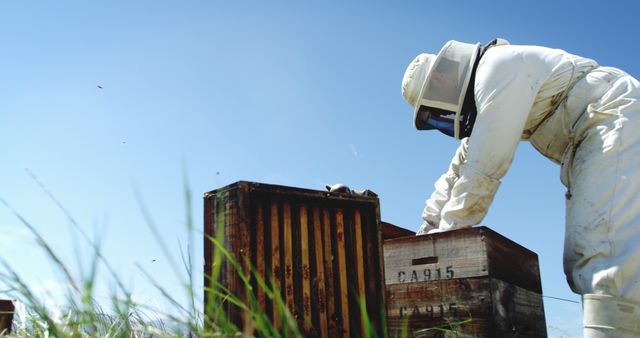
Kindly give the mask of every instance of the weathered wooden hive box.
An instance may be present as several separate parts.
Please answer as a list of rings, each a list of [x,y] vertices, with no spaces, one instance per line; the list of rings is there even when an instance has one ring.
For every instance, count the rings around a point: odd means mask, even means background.
[[[374,196],[358,196],[241,181],[205,194],[204,198],[205,208],[205,289],[210,290],[221,284],[246,303],[251,298],[237,270],[229,260],[224,258],[211,239],[216,238],[240,265],[245,274],[251,276],[250,282],[257,305],[279,329],[284,325],[284,319],[258,282],[257,275],[268,283],[272,280],[304,336],[335,337],[362,337],[366,329],[359,303],[365,304],[372,330],[381,333],[385,329],[384,274],[380,228],[379,199]],[[241,328],[251,324],[245,313],[229,301],[224,307],[231,320]],[[211,301],[211,292],[205,292],[205,309]]]
[[[4,335],[8,335],[11,331],[12,324],[14,313],[14,305],[13,301],[7,300],[0,300],[0,336]]]
[[[414,236],[392,239],[384,241],[384,254],[387,298],[388,323],[391,337],[400,335],[403,325],[408,326],[409,336],[440,337],[547,337],[537,254],[482,226],[428,235]]]

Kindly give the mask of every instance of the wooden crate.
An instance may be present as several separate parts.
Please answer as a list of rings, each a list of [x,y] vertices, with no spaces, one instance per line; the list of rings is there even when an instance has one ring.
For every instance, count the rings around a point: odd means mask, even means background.
[[[537,254],[509,240],[486,227],[475,227],[429,235],[404,237],[384,241],[384,251],[388,320],[391,336],[397,336],[404,325],[409,325],[410,336],[443,337],[457,335],[439,330],[423,330],[441,326],[454,328],[459,336],[486,337],[546,337],[546,329]]]
[[[245,273],[251,276],[250,265],[257,274],[267,281],[273,279],[287,307],[297,321],[303,336],[336,337],[362,337],[365,327],[358,300],[362,298],[374,331],[383,332],[386,315],[384,303],[384,274],[378,200],[375,196],[358,196],[247,182],[238,182],[205,194],[205,288],[212,287],[211,275],[246,303],[250,299],[237,271],[227,259],[215,265],[219,252],[208,236],[218,239],[240,264]],[[260,309],[280,328],[284,325],[283,319],[253,275],[250,282]],[[228,302],[224,307],[231,320],[240,327],[248,328],[251,320],[236,306]],[[210,293],[205,293],[205,309],[210,301]]]
[[[11,331],[12,324],[14,313],[14,306],[13,301],[7,300],[0,300],[0,335],[8,335]]]

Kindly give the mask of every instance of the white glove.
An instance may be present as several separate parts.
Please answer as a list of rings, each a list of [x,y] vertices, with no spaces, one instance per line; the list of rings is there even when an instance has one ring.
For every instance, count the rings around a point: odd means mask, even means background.
[[[435,189],[429,199],[427,199],[425,207],[422,214],[422,218],[424,222],[417,234],[425,233],[435,228],[437,228],[441,220],[441,211],[445,204],[449,201],[453,187],[460,176],[460,166],[466,161],[466,157],[468,146],[468,138],[464,138],[461,143],[452,159],[449,167],[446,173],[439,178],[434,185]]]
[[[438,228],[437,227],[425,221],[421,226],[420,228],[416,233],[416,235],[423,235],[429,233],[434,230]]]

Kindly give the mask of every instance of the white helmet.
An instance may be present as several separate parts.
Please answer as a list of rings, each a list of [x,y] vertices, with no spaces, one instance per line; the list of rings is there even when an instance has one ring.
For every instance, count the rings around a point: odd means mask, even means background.
[[[429,64],[429,68],[424,75],[418,76],[414,75],[409,79],[405,79],[412,84],[407,84],[406,88],[411,90],[406,92],[405,97],[410,104],[415,108],[414,115],[414,126],[419,130],[437,129],[444,133],[457,139],[460,139],[460,116],[464,99],[471,76],[474,63],[480,51],[480,44],[468,44],[451,40],[444,45],[435,60],[431,57],[427,57],[423,64]]]
[[[418,97],[423,86],[428,72],[431,65],[437,56],[433,54],[422,53],[415,58],[409,65],[405,71],[402,83],[402,94],[405,99],[411,106],[415,107]]]
[[[422,54],[415,58],[406,70],[403,80],[402,86],[404,98],[415,108],[414,115],[414,126],[419,130],[436,129],[457,139],[469,136],[473,121],[468,111],[463,112],[463,105],[466,111],[469,106],[465,105],[465,97],[473,74],[476,61],[481,55],[481,44],[469,44],[451,40],[446,43],[437,56],[430,54]],[[487,46],[509,44],[506,40],[496,39]],[[474,103],[471,108],[475,109]]]

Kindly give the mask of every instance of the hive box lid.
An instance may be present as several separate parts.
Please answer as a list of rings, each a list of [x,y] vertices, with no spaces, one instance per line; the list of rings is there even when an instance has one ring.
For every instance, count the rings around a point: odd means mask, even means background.
[[[320,198],[328,200],[345,201],[343,200],[370,202],[377,204],[379,204],[379,199],[375,193],[365,195],[335,192],[331,192],[324,190],[317,190],[280,185],[246,181],[238,181],[222,187],[205,193],[204,198],[206,199],[228,191],[239,190],[246,192],[262,192],[272,194],[284,194],[288,196],[296,196],[304,198]]]
[[[538,293],[542,293],[537,254],[510,240],[485,226],[475,227],[427,235],[411,236],[387,240],[383,242],[386,285],[434,281],[446,279],[479,277],[493,277]]]

